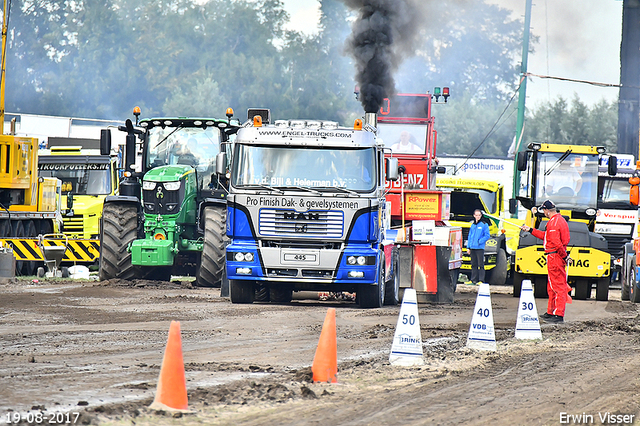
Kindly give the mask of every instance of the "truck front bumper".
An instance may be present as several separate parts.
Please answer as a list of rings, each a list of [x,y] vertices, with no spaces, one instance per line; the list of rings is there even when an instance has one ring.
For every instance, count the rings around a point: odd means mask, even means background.
[[[304,283],[339,284],[372,284],[377,282],[378,251],[370,247],[351,247],[343,249],[295,249],[272,247],[265,247],[259,248],[255,245],[236,244],[232,243],[227,248],[227,277],[232,280],[247,280]]]

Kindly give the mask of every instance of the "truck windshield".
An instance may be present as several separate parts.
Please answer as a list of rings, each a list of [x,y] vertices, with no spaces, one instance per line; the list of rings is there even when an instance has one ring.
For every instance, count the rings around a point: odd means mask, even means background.
[[[39,176],[44,177],[54,177],[59,179],[62,183],[61,190],[63,195],[70,193],[77,195],[108,195],[111,191],[111,184],[109,164],[40,164]]]
[[[215,168],[215,157],[219,153],[221,137],[219,129],[213,126],[205,128],[155,127],[148,130],[146,165],[149,168],[166,165],[189,165],[201,171],[205,171],[209,168]]]
[[[600,176],[598,184],[598,208],[614,208],[634,210],[638,208],[629,203],[629,199],[630,185],[627,178],[617,178],[610,176]]]
[[[537,180],[536,203],[540,204],[546,199],[550,199],[558,206],[562,208],[571,209],[578,207],[592,208],[596,207],[597,197],[598,169],[598,155],[549,153],[541,152],[539,156],[538,168],[536,172]]]
[[[232,185],[236,187],[259,185],[266,185],[272,187],[289,187],[326,188],[337,187],[359,192],[371,191],[376,183],[377,174],[374,148],[316,148],[259,146],[240,144],[236,144],[232,172]]]

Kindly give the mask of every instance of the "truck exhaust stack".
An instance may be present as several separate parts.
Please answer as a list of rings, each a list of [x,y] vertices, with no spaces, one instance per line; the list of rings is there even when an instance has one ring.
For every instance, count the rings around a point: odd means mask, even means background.
[[[375,129],[377,129],[377,114],[374,112],[366,112],[364,118],[364,124],[372,126]]]

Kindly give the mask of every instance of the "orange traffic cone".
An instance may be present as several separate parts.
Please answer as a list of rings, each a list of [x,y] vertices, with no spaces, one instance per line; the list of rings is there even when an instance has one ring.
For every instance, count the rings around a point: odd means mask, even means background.
[[[335,308],[328,308],[321,333],[318,346],[315,355],[312,367],[313,377],[313,382],[323,382],[332,383],[337,382],[337,342],[336,329]]]
[[[181,343],[180,327],[180,323],[176,321],[171,321],[168,339],[162,363],[158,381],[156,395],[154,401],[149,408],[159,410],[188,412],[188,404],[185,373]]]

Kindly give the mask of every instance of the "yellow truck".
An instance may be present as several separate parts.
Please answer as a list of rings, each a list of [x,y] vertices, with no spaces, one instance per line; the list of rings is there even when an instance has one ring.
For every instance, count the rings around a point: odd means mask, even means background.
[[[488,223],[491,237],[486,243],[484,260],[486,273],[485,280],[493,285],[504,285],[509,278],[513,257],[518,244],[519,230],[516,226],[502,221],[504,217],[504,188],[502,183],[488,180],[460,177],[449,175],[438,175],[436,183],[437,188],[444,191],[451,191],[450,212],[451,216],[450,225],[462,227],[464,245],[468,237],[474,210],[479,209],[485,213],[484,220]],[[470,274],[471,265],[469,253],[463,253],[462,273]]]
[[[92,149],[84,149],[79,146],[56,146],[49,149],[40,150],[38,159],[39,177],[58,178],[61,182],[62,201],[63,209],[64,233],[70,238],[90,240],[99,240],[100,232],[100,223],[104,200],[107,196],[118,194],[118,170],[117,157],[109,155],[101,155],[100,150]]]

